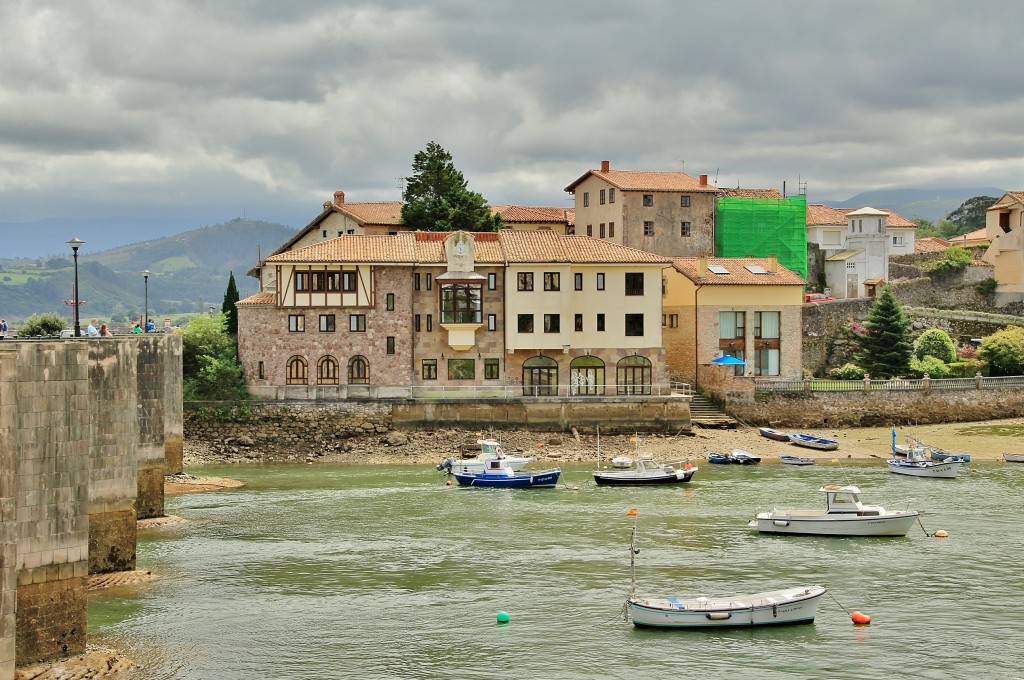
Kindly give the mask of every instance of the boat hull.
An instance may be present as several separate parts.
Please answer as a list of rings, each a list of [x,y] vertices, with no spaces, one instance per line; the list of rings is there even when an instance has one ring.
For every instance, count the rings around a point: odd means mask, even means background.
[[[960,466],[964,463],[956,462],[936,462],[918,461],[888,460],[887,465],[890,471],[897,474],[919,477],[956,479]]]
[[[556,486],[560,476],[560,470],[552,470],[526,475],[505,476],[456,472],[452,474],[460,485],[491,488],[552,488]]]
[[[804,465],[813,465],[816,461],[811,458],[802,457],[786,455],[779,455],[780,460],[783,464],[803,466]]]
[[[1003,456],[1004,461],[1011,462],[1024,463],[1024,454],[1018,454],[1004,453]]]
[[[790,434],[790,442],[798,446],[820,450],[836,450],[840,447],[837,441],[801,434]]]
[[[816,615],[820,598],[827,590],[821,586],[805,587],[724,598],[700,598],[688,600],[681,600],[674,598],[630,598],[627,602],[627,611],[635,626],[683,629],[692,629],[763,625],[777,625],[803,623],[812,623]]]
[[[815,513],[809,512],[805,514],[800,511],[772,511],[758,514],[748,526],[755,528],[761,533],[804,535],[859,537],[905,537],[919,515],[916,511],[898,512],[889,513],[885,516],[832,515],[828,516],[823,512]]]
[[[730,459],[728,455],[724,454],[710,453],[707,458],[708,462],[712,464],[730,464]]]
[[[790,441],[790,435],[786,433],[770,428],[761,427],[763,428],[759,428],[759,434],[764,437],[777,441],[784,442]]]
[[[668,473],[656,475],[648,474],[644,475],[629,471],[618,472],[614,471],[602,472],[593,472],[594,480],[597,485],[610,486],[638,486],[688,483],[699,468],[694,467],[687,470],[678,470],[673,473]]]

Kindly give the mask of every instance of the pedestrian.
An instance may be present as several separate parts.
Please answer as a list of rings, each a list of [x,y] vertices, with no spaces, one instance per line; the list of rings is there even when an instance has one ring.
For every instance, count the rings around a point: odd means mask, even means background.
[[[141,326],[139,322],[135,322],[134,324],[131,332],[134,334],[141,334],[142,332]]]
[[[99,337],[99,332],[96,325],[99,321],[95,318],[92,318],[87,328],[87,336],[92,337]]]
[[[99,337],[113,337],[113,334],[109,330],[106,323],[102,323],[99,332]]]
[[[155,328],[155,323],[152,321],[148,321],[146,327],[146,332],[149,333],[153,332]]]
[[[8,325],[5,319],[0,319],[0,338],[6,338],[8,331]]]

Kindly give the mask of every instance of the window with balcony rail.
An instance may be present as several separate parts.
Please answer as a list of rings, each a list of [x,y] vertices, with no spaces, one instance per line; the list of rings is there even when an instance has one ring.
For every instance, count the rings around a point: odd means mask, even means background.
[[[630,296],[640,296],[644,295],[644,273],[628,272],[625,275],[625,295]]]

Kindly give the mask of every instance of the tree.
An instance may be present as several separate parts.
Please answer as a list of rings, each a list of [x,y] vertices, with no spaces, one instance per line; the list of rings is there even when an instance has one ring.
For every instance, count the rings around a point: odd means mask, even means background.
[[[1024,327],[1015,326],[1006,328],[982,339],[978,354],[981,359],[989,363],[991,376],[1007,375],[1024,375]]]
[[[931,272],[939,274],[947,272],[960,271],[973,264],[974,260],[972,254],[967,250],[958,246],[949,246],[943,253],[939,261],[932,267]]]
[[[956,226],[956,231],[951,236],[965,234],[986,227],[986,210],[998,200],[989,196],[978,196],[969,199],[945,217]]]
[[[431,141],[424,150],[416,154],[412,165],[413,175],[405,178],[406,186],[403,196],[405,203],[402,209],[402,219],[405,224],[424,231],[494,231],[501,227],[500,217],[491,213],[484,198],[480,194],[468,190],[466,180],[453,164],[451,155],[437,143]]]
[[[238,317],[236,304],[239,300],[239,294],[236,285],[235,279],[232,271],[230,275],[222,306],[222,312],[226,317],[226,332],[231,335],[237,335],[238,329]]]
[[[914,352],[917,359],[922,360],[928,355],[938,359],[944,363],[951,363],[956,360],[956,347],[948,333],[941,329],[932,328],[923,332],[917,340]]]
[[[22,323],[18,330],[19,337],[31,337],[40,336],[59,335],[61,330],[67,327],[67,321],[53,312],[48,312],[31,316]]]
[[[858,364],[873,378],[889,378],[908,374],[913,348],[909,330],[909,322],[890,288],[886,287],[876,300],[868,314],[865,325],[868,332],[860,338],[861,348]]]
[[[193,318],[183,332],[182,357],[184,386],[183,391],[187,400],[234,400],[246,398],[247,394],[238,360],[234,340],[226,332],[226,318],[224,314],[214,316],[200,315]]]

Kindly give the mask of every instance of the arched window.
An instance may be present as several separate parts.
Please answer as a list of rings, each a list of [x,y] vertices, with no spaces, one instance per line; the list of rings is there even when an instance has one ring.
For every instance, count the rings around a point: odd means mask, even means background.
[[[637,355],[633,355],[622,358],[617,364],[616,369],[617,394],[651,394],[652,382],[652,366],[651,361],[644,357]]]
[[[581,356],[573,360],[570,365],[570,395],[603,395],[605,386],[605,364],[601,359],[591,356]]]
[[[339,384],[339,365],[337,361],[333,356],[325,355],[319,361],[317,367],[317,380],[318,384],[331,385],[335,385]]]
[[[348,384],[369,384],[369,369],[368,362],[365,357],[358,355],[351,358],[348,364]]]
[[[306,360],[300,356],[292,356],[288,361],[286,367],[286,384],[293,385],[308,384],[308,366]]]
[[[523,365],[523,395],[528,396],[558,396],[558,368],[556,360],[542,356],[537,356],[526,360]]]

